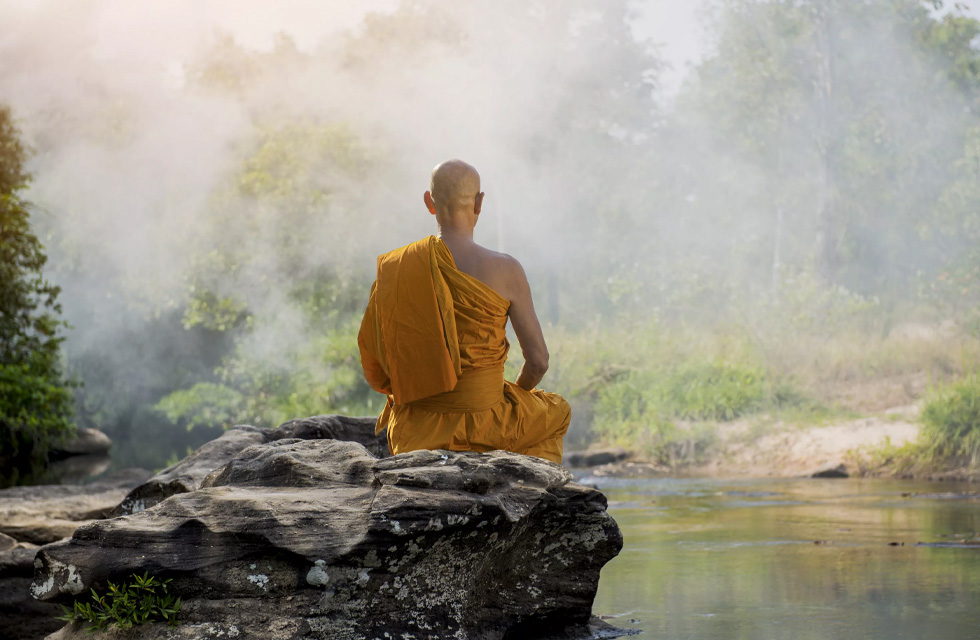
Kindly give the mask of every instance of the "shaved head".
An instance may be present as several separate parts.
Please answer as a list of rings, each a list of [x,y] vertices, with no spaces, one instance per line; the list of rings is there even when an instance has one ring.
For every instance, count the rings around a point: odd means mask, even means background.
[[[452,213],[456,210],[466,210],[472,212],[480,190],[480,175],[474,167],[458,159],[452,159],[438,165],[432,170],[430,189],[436,207],[448,213]]]

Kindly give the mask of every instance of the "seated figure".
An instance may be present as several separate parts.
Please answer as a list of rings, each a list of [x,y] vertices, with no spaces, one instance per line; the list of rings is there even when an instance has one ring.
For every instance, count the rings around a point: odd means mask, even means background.
[[[372,388],[387,395],[386,405],[377,423],[377,433],[387,427],[391,454],[423,449],[440,449],[483,452],[498,449],[531,455],[558,463],[562,461],[563,441],[570,419],[570,406],[561,396],[535,389],[547,370],[549,356],[523,268],[515,258],[476,245],[472,232],[479,218],[484,197],[476,169],[460,160],[450,160],[435,167],[424,201],[440,232],[378,257],[377,274],[358,336],[363,371]],[[504,380],[504,365],[509,347],[505,332],[509,317],[525,359],[515,384]]]

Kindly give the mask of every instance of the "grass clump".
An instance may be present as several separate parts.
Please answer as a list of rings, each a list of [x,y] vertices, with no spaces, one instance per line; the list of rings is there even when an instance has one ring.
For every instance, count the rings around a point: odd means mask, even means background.
[[[64,614],[58,618],[70,622],[78,620],[90,623],[87,631],[103,630],[114,624],[124,630],[140,624],[166,621],[171,627],[177,624],[177,616],[181,607],[181,598],[168,593],[168,585],[172,579],[160,579],[144,573],[142,577],[134,573],[129,581],[119,585],[107,580],[108,592],[101,595],[91,589],[92,601],[88,602],[75,601],[72,609],[62,606]]]
[[[923,435],[924,456],[931,461],[968,462],[970,467],[976,467],[980,461],[980,374],[974,373],[959,381],[936,390],[931,394],[922,410],[921,419],[924,424]]]
[[[666,408],[676,417],[691,420],[732,420],[739,416],[753,412],[761,406],[766,396],[764,372],[750,365],[715,362],[684,363],[654,383],[654,389]]]
[[[594,429],[601,438],[645,450],[656,462],[670,466],[702,460],[716,440],[714,422],[731,420],[773,406],[773,400],[763,371],[754,365],[713,360],[682,362],[671,368],[630,372],[599,390],[595,411]]]

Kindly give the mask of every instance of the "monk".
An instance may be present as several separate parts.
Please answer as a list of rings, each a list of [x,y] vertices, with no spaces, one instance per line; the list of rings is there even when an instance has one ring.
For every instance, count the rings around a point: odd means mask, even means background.
[[[434,217],[440,233],[379,256],[376,277],[358,336],[363,371],[372,388],[387,395],[387,403],[376,424],[377,434],[387,427],[389,447],[392,455],[424,448],[483,452],[500,449],[536,456],[559,464],[563,456],[563,439],[570,422],[570,406],[561,396],[534,389],[548,369],[549,354],[533,304],[525,272],[516,259],[475,244],[473,237],[485,194],[480,190],[480,176],[473,167],[459,160],[449,160],[433,169],[429,191],[424,193],[424,204]],[[504,365],[509,348],[504,329],[509,317],[525,359],[515,383],[504,381]]]

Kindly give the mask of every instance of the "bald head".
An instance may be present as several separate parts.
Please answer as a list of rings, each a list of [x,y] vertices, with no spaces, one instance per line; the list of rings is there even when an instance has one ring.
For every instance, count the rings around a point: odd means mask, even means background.
[[[434,168],[431,177],[430,187],[431,197],[439,211],[450,214],[457,212],[473,213],[475,208],[479,207],[480,193],[480,176],[474,167],[458,159],[453,159],[443,162]]]

